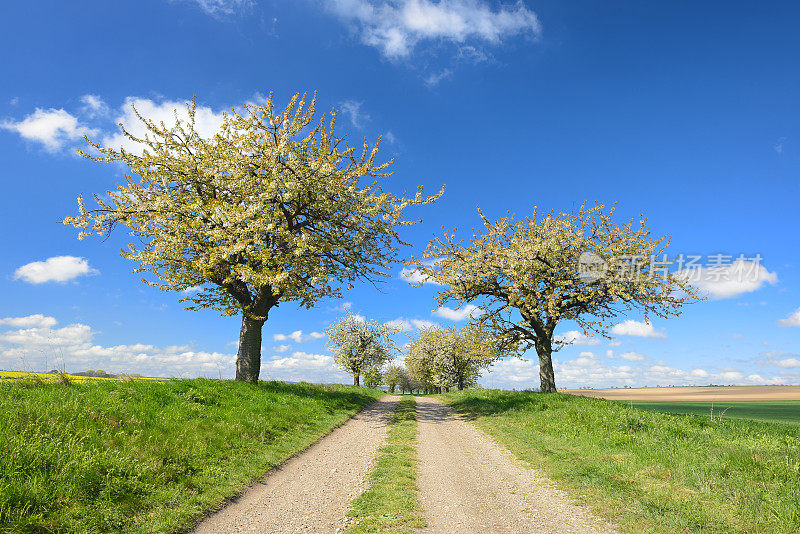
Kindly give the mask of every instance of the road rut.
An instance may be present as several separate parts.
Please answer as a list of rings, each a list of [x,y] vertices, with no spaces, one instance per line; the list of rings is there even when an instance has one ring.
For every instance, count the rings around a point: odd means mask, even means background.
[[[384,440],[389,418],[398,403],[398,397],[388,396],[366,407],[346,423],[299,455],[289,460],[220,511],[206,518],[193,530],[197,534],[241,533],[335,533],[343,530],[347,524],[346,514],[352,500],[366,488],[377,450]]]
[[[528,468],[483,432],[441,402],[425,397],[417,397],[419,475],[418,482],[423,513],[428,526],[425,532],[512,533],[614,533],[613,527],[572,502],[567,495],[553,486],[552,482]]]

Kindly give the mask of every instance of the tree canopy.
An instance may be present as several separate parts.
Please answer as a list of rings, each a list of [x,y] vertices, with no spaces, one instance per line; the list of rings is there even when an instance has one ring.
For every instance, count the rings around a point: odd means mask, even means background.
[[[551,353],[560,347],[554,336],[555,326],[564,321],[573,321],[588,334],[603,333],[619,315],[635,310],[643,314],[646,321],[651,316],[666,317],[678,315],[683,305],[698,298],[696,291],[686,278],[668,270],[670,262],[665,253],[670,239],[652,237],[643,215],[620,225],[613,220],[615,205],[608,209],[600,203],[590,207],[584,205],[572,213],[539,213],[535,207],[532,215],[516,221],[510,216],[491,222],[479,209],[484,231],[474,231],[470,242],[465,245],[451,231],[431,240],[421,259],[413,262],[423,278],[445,286],[436,296],[438,303],[478,303],[485,312],[472,321],[493,332],[499,347],[523,352],[533,346],[538,354],[541,391],[556,391]]]
[[[368,372],[377,373],[380,367],[390,359],[393,346],[390,336],[392,332],[390,328],[383,324],[373,320],[368,320],[353,313],[349,313],[329,326],[326,330],[334,356],[334,363],[354,377],[354,385],[359,386],[361,376]]]
[[[409,374],[426,389],[445,390],[455,387],[459,390],[476,385],[482,370],[488,367],[497,359],[503,355],[491,335],[480,327],[473,325],[462,329],[433,327],[420,330],[416,337],[408,344],[405,362]]]
[[[236,372],[238,380],[257,381],[260,367],[261,330],[270,310],[282,301],[294,301],[307,308],[323,297],[337,297],[359,279],[375,283],[399,260],[400,227],[420,221],[404,219],[405,208],[431,203],[441,195],[424,196],[420,187],[412,197],[394,195],[379,184],[390,175],[390,161],[377,163],[379,141],[370,147],[366,140],[358,151],[335,133],[336,111],[316,116],[316,95],[310,102],[297,93],[283,109],[276,110],[271,93],[264,105],[251,104],[223,113],[221,129],[212,137],[204,137],[196,130],[196,102],[188,103],[184,119],[176,111],[174,124],[157,123],[136,113],[148,132],[138,138],[121,126],[123,135],[142,150],[132,151],[88,141],[93,149],[80,154],[96,162],[120,163],[130,170],[115,190],[93,195],[96,207],[88,209],[82,196],[78,198],[78,215],[63,220],[81,230],[79,237],[110,234],[119,224],[127,228],[132,240],[121,255],[139,264],[134,271],[152,275],[142,281],[168,291],[193,291],[184,297],[188,309],[212,308],[226,315],[243,315]]]

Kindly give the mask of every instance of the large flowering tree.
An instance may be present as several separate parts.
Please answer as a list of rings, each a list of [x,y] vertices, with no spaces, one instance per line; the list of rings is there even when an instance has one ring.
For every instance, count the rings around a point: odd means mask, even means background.
[[[436,296],[437,302],[478,303],[487,312],[472,321],[493,332],[500,347],[515,348],[520,351],[533,347],[538,355],[541,392],[556,391],[552,353],[560,347],[553,334],[557,325],[566,320],[575,321],[587,334],[603,332],[618,315],[634,310],[641,312],[647,321],[649,316],[669,317],[678,315],[683,305],[698,298],[697,293],[686,278],[669,271],[665,252],[669,239],[652,237],[644,217],[618,225],[613,219],[614,207],[606,211],[603,203],[590,207],[584,206],[572,213],[548,213],[542,216],[534,209],[532,216],[516,221],[509,217],[492,222],[479,211],[484,227],[484,232],[474,232],[470,243],[463,245],[452,232],[433,239],[420,260],[415,261],[421,280],[440,283],[445,287]]]
[[[367,320],[360,316],[350,313],[331,324],[326,330],[334,356],[335,363],[341,368],[353,376],[355,386],[359,386],[361,375],[378,373],[383,364],[391,359],[391,352],[394,347],[391,338],[393,330],[383,324],[373,320]]]
[[[78,198],[78,215],[63,221],[80,229],[80,239],[91,234],[106,235],[122,224],[133,238],[122,256],[139,263],[135,271],[152,274],[144,282],[168,291],[200,290],[184,298],[188,309],[212,308],[226,315],[242,315],[235,379],[256,383],[260,370],[262,326],[278,302],[295,301],[309,309],[319,298],[340,296],[341,288],[360,280],[373,281],[385,276],[398,259],[399,246],[405,244],[398,235],[398,228],[416,222],[404,219],[404,208],[433,202],[439,195],[425,197],[419,187],[414,197],[397,196],[383,189],[378,181],[390,175],[389,162],[377,163],[378,143],[356,150],[334,134],[336,111],[316,117],[316,96],[307,104],[305,96],[295,95],[284,109],[276,111],[271,94],[265,105],[248,105],[224,114],[221,129],[211,138],[201,136],[195,127],[195,102],[187,103],[188,118],[170,126],[139,116],[148,133],[139,138],[122,128],[122,133],[142,149],[135,153],[89,141],[94,150],[81,154],[96,162],[121,163],[130,170],[123,183],[105,195],[93,195],[97,206],[90,209]]]

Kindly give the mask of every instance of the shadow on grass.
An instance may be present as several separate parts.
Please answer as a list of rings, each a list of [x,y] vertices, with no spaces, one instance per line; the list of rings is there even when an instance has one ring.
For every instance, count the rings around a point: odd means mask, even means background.
[[[550,409],[561,409],[570,404],[585,401],[569,394],[553,393],[542,393],[530,391],[474,390],[450,393],[442,396],[442,397],[451,407],[468,418],[473,420],[482,416],[500,415],[507,412],[530,411],[542,411]]]

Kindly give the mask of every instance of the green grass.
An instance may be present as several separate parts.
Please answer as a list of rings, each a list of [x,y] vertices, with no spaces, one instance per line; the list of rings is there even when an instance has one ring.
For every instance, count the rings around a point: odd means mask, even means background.
[[[421,508],[416,491],[416,453],[415,440],[417,432],[416,413],[416,400],[412,397],[403,397],[389,423],[386,445],[379,450],[375,468],[370,479],[370,486],[363,494],[353,501],[349,516],[357,518],[357,522],[347,531],[351,533],[407,533],[426,526],[421,514]]]
[[[597,513],[618,523],[621,530],[631,532],[777,532],[795,533],[800,531],[800,426],[729,419],[712,423],[707,416],[678,415],[640,410],[621,403],[563,394],[474,390],[440,396],[458,411],[466,414],[520,458],[546,473]]]
[[[237,493],[273,467],[310,444],[384,393],[345,386],[323,386],[269,382],[257,385],[201,379],[162,381],[96,381],[68,384],[17,381],[0,384],[0,532],[58,533],[63,532],[172,532],[190,527],[199,515]]]
[[[800,401],[730,401],[718,402],[713,402],[714,416],[718,417],[724,412],[723,419],[741,419],[766,422],[776,422],[796,425],[800,425]],[[677,414],[687,414],[703,416],[710,419],[712,403],[707,401],[618,401],[627,405],[631,403],[634,407],[644,410],[665,412]]]

